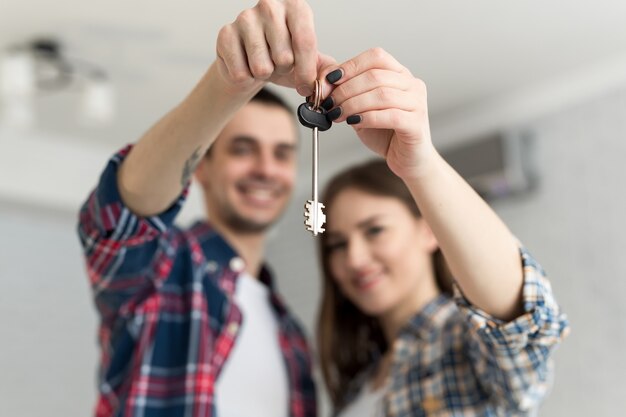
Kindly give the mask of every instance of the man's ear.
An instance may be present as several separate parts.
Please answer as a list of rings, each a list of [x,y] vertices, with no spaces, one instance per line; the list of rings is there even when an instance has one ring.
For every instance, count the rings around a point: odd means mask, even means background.
[[[439,247],[438,241],[432,230],[428,224],[425,219],[421,218],[419,219],[420,235],[420,239],[423,243],[426,248],[429,252],[434,253]]]
[[[194,171],[193,175],[195,180],[204,188],[208,187],[209,183],[206,178],[209,178],[209,158],[205,155],[199,162]]]

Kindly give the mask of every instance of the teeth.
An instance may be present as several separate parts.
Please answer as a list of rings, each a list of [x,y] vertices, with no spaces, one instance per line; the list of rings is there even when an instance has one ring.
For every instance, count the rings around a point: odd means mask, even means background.
[[[271,199],[272,195],[271,191],[265,190],[248,190],[247,193],[248,194],[254,198],[261,200],[267,200]]]

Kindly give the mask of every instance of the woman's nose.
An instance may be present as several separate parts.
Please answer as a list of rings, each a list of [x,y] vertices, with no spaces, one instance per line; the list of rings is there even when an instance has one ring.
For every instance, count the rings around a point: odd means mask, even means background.
[[[362,239],[354,238],[348,242],[347,253],[347,263],[350,269],[354,270],[358,270],[362,268],[367,265],[371,257],[369,248],[366,242]]]

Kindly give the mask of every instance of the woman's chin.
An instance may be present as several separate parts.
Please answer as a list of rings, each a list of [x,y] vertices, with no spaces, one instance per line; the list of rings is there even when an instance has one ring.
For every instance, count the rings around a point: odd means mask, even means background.
[[[360,311],[369,316],[376,317],[382,316],[391,309],[391,304],[383,300],[361,300],[356,303]]]

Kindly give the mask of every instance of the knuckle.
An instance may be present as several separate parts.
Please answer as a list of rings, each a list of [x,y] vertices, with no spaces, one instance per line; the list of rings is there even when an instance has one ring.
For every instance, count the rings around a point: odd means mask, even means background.
[[[358,74],[359,72],[359,68],[358,64],[356,60],[349,60],[344,66],[344,67],[347,73],[352,74]]]
[[[256,6],[256,7],[262,15],[267,17],[271,20],[274,21],[278,20],[278,17],[284,14],[283,9],[283,4],[274,0],[260,0]]]
[[[382,76],[382,72],[378,70],[372,70],[367,73],[369,79],[373,84],[378,85],[382,84],[383,80]]]
[[[375,47],[371,49],[370,52],[374,58],[378,60],[385,59],[387,56],[387,52],[381,47]]]
[[[275,2],[271,0],[259,0],[256,6],[255,7],[264,12],[269,11],[271,11],[274,6],[275,8]]]
[[[389,101],[392,97],[393,96],[393,92],[389,89],[384,87],[379,87],[375,90],[377,98],[377,99],[385,103]]]
[[[299,13],[301,13],[303,17],[307,18],[308,19],[313,17],[313,12],[310,6],[307,2],[302,1],[298,1],[297,4],[299,8]]]
[[[294,56],[292,51],[288,50],[281,50],[283,51],[273,52],[273,58],[274,62],[278,67],[284,68],[293,66],[294,62]]]
[[[253,24],[256,20],[256,14],[254,10],[252,9],[246,9],[239,13],[239,14],[236,19],[236,21],[240,26],[247,27]]]
[[[248,83],[251,79],[250,75],[246,70],[242,69],[236,69],[231,72],[231,76],[232,80],[235,84],[242,85]]]
[[[252,76],[256,79],[265,79],[269,78],[272,74],[274,69],[272,65],[268,63],[264,62],[255,62],[251,67]]]
[[[427,88],[425,82],[422,80],[418,78],[414,78],[414,82],[417,89],[421,92],[426,93]]]
[[[232,25],[230,24],[222,27],[219,31],[217,37],[217,44],[219,45],[228,44],[233,39],[235,31]]]

